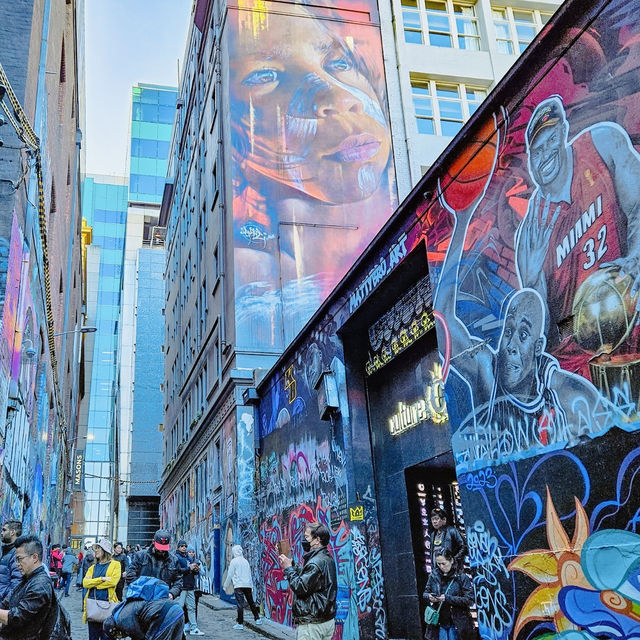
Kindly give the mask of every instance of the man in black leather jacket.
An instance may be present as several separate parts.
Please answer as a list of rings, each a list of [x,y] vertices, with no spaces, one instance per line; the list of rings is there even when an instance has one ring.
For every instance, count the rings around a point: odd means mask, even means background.
[[[278,557],[294,595],[293,604],[293,618],[298,627],[296,640],[307,640],[311,638],[319,640],[331,640],[335,627],[337,587],[336,565],[327,547],[330,537],[327,527],[319,523],[310,523],[305,529],[304,535],[311,548],[304,556],[303,566],[292,566],[292,560],[283,554]]]
[[[21,536],[15,541],[16,559],[23,577],[10,596],[4,600],[0,606],[0,622],[3,626],[0,632],[0,638],[8,640],[38,640],[42,637],[48,638],[58,614],[57,603],[49,574],[42,563],[43,545],[36,536]]]
[[[182,569],[175,555],[169,552],[170,544],[170,534],[164,530],[159,530],[155,533],[153,543],[147,548],[142,550],[135,554],[126,574],[126,585],[130,584],[141,576],[152,576],[164,581],[169,587],[169,598],[177,599],[183,589]]]

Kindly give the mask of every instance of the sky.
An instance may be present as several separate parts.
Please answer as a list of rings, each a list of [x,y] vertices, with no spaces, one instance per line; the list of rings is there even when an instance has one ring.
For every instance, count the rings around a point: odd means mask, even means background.
[[[87,173],[95,173],[124,176],[126,172],[131,111],[131,88],[140,82],[173,86],[178,86],[178,59],[182,65],[191,15],[192,0],[85,0],[85,48],[86,122],[83,138]]]

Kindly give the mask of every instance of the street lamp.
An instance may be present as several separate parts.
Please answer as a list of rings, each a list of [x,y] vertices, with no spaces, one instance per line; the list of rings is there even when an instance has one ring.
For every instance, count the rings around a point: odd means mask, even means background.
[[[97,331],[97,327],[88,326],[84,326],[77,329],[53,334],[54,337],[72,333],[80,333],[84,334],[87,333],[92,333]]]

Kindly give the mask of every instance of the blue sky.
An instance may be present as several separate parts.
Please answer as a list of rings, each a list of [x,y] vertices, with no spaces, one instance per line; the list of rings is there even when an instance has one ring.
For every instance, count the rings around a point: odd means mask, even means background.
[[[192,0],[85,0],[85,68],[86,90],[86,123],[83,142],[86,155],[86,172],[125,175],[131,110],[131,87],[140,82],[176,86],[178,82],[178,58],[182,65],[191,15]]]

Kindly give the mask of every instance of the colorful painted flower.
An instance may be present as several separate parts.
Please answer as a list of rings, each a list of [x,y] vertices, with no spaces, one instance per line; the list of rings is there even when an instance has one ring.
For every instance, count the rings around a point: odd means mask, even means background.
[[[517,557],[507,566],[510,571],[521,571],[540,584],[529,596],[520,611],[513,630],[513,637],[516,638],[524,626],[531,621],[552,620],[558,632],[576,630],[579,628],[567,618],[560,607],[558,596],[562,588],[571,585],[587,589],[592,588],[585,577],[580,562],[581,549],[589,536],[589,520],[579,500],[575,497],[576,514],[574,538],[570,541],[557,513],[547,486],[546,518],[547,522],[546,531],[549,549],[528,551]]]

